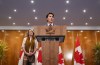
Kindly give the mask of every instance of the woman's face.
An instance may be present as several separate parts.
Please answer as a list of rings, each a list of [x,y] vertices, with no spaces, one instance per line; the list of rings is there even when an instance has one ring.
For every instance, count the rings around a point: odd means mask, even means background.
[[[29,30],[29,36],[32,36],[33,35],[33,31],[31,30]]]

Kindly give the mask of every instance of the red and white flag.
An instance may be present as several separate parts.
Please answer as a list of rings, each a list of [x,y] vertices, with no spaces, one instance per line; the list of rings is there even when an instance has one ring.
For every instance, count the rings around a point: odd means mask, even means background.
[[[23,60],[24,56],[24,52],[21,48],[19,60],[18,63],[18,65],[23,65]]]
[[[83,56],[80,44],[79,39],[77,36],[75,46],[74,59],[74,65],[85,65]]]
[[[61,48],[61,46],[59,46],[59,50],[58,61],[58,65],[64,65],[64,60]]]
[[[37,62],[36,60],[36,65],[42,65],[42,48],[40,47],[37,53],[37,59],[36,57]]]

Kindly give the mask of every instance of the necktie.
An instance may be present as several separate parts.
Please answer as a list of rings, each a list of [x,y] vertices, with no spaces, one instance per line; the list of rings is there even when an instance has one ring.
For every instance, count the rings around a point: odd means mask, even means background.
[[[52,26],[53,25],[49,24],[49,30],[52,30]]]
[[[52,26],[50,23],[49,26]]]

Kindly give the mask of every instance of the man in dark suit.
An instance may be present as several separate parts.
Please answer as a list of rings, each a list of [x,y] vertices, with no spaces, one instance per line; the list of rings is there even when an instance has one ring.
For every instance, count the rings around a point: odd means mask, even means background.
[[[51,12],[50,12],[46,15],[47,25],[48,26],[54,26],[54,14]]]

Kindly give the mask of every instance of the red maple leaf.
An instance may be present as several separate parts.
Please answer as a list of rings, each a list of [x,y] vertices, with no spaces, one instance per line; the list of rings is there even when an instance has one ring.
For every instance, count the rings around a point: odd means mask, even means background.
[[[39,62],[43,63],[42,62],[42,52],[43,51],[39,50],[38,61]]]
[[[21,58],[23,51],[22,49],[20,52],[20,54],[19,58]]]
[[[64,63],[63,56],[63,54],[61,52],[58,56],[58,63],[60,64]]]
[[[79,53],[77,50],[74,55],[74,57],[77,63],[83,64],[84,62],[82,53]]]

